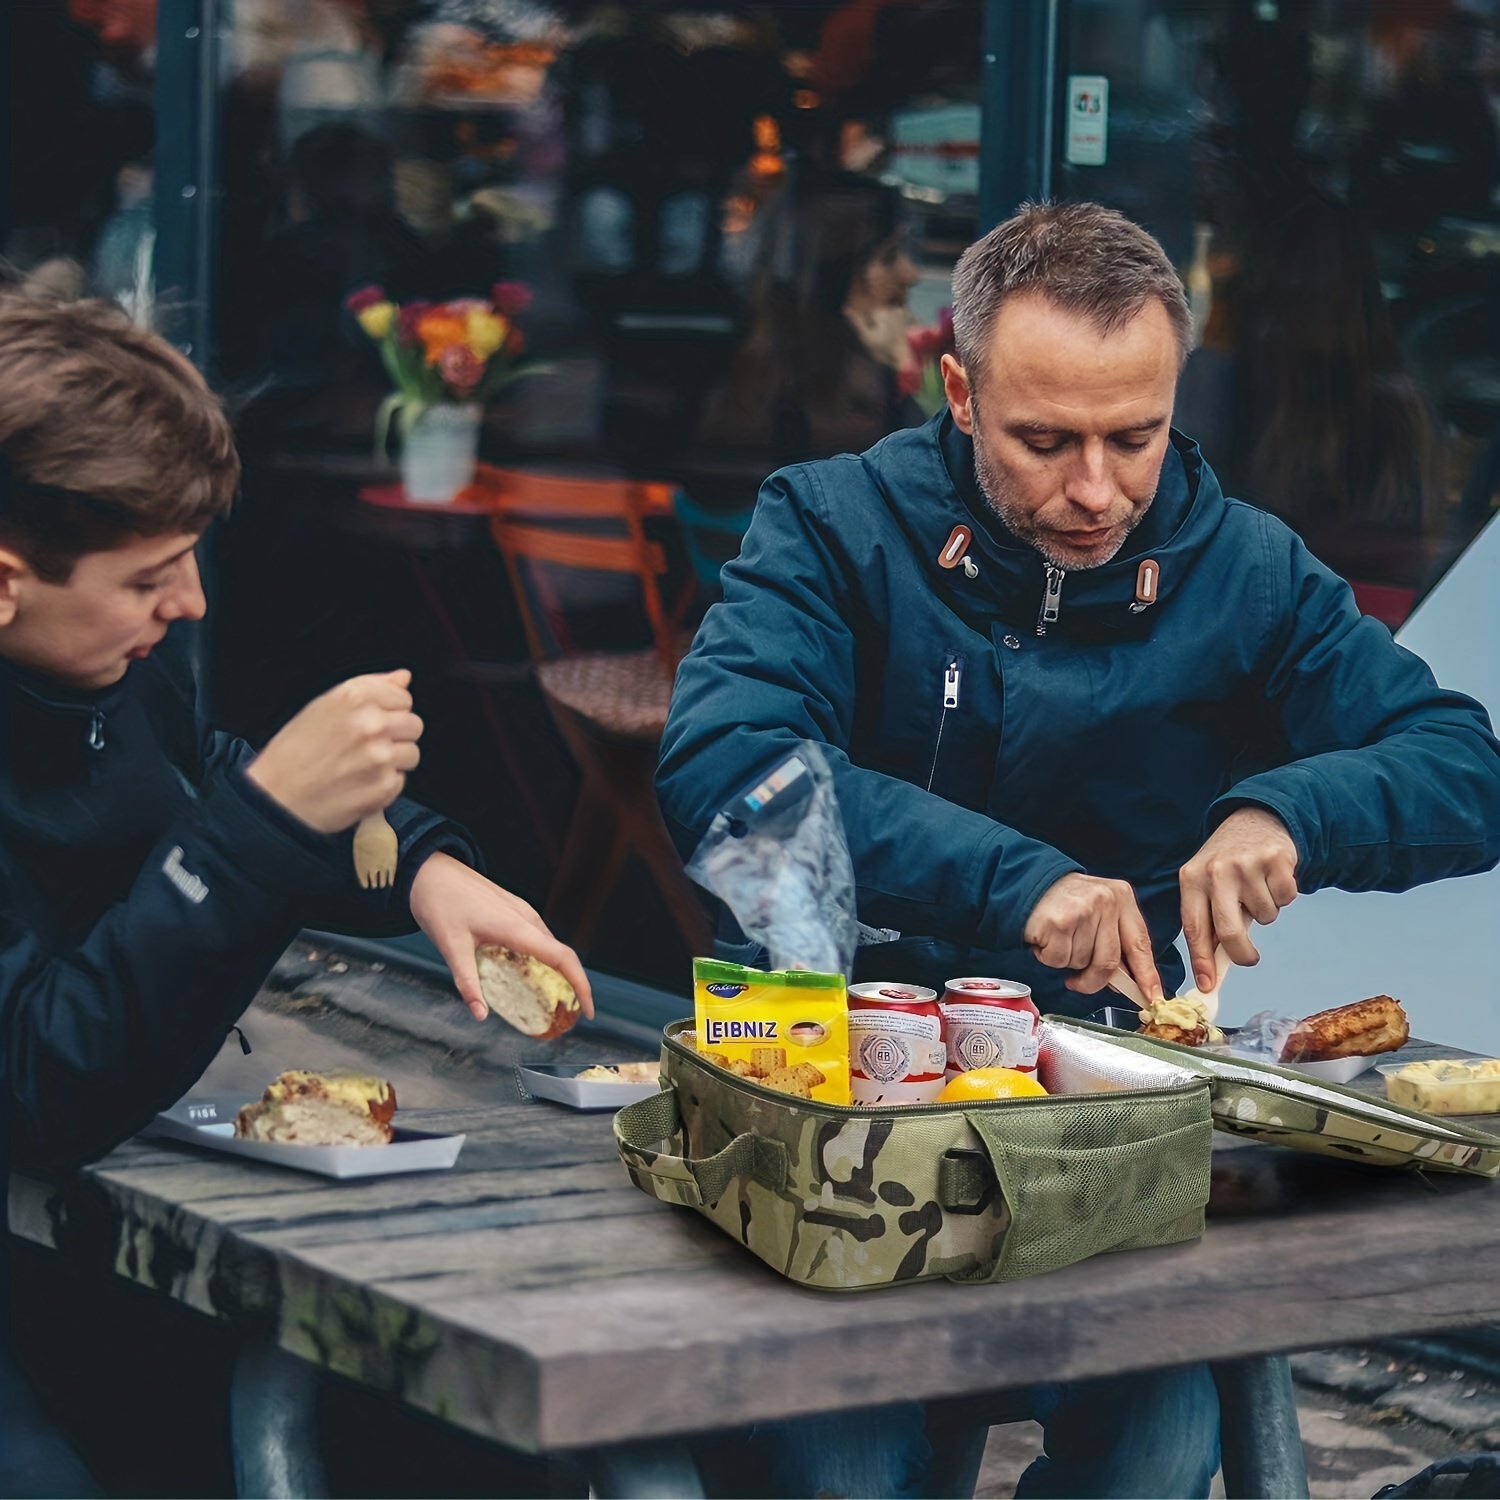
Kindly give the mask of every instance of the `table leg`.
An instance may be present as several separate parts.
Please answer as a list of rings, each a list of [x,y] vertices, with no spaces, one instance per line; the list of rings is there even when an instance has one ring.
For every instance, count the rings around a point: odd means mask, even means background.
[[[600,1500],[693,1500],[701,1500],[705,1493],[698,1469],[686,1446],[668,1442],[642,1442],[594,1450],[583,1457],[582,1465],[589,1479],[592,1494]]]
[[[318,1441],[315,1411],[321,1371],[316,1366],[285,1352],[265,1333],[251,1335],[236,1357],[230,1387],[231,1442],[236,1495],[263,1496],[278,1500],[318,1500],[329,1493]]]
[[[1287,1497],[1291,1500],[1306,1500],[1309,1491],[1289,1361],[1279,1355],[1213,1363],[1211,1367],[1220,1397],[1222,1465],[1226,1495],[1233,1500],[1260,1500],[1264,1497]]]

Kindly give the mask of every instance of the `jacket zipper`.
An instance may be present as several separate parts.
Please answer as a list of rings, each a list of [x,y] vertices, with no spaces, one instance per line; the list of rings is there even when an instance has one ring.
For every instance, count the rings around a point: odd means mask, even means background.
[[[96,709],[91,712],[86,743],[89,749],[96,752],[103,749],[105,744],[105,719],[102,711]]]
[[[926,790],[930,792],[933,786],[948,711],[959,708],[962,673],[962,661],[957,655],[950,655],[944,662],[942,712],[927,783]]]
[[[1058,621],[1063,582],[1066,575],[1064,568],[1049,562],[1046,567],[1044,594],[1036,626],[1036,635],[1045,636],[1048,632],[1048,627]]]

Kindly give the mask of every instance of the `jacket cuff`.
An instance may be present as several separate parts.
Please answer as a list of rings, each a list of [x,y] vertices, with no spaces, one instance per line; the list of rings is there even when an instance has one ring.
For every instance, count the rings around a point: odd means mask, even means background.
[[[1211,834],[1235,811],[1243,807],[1256,807],[1273,813],[1286,828],[1295,846],[1297,858],[1296,876],[1299,890],[1306,894],[1315,888],[1317,863],[1322,854],[1322,841],[1314,838],[1297,803],[1280,788],[1264,784],[1263,777],[1252,777],[1217,799],[1209,807],[1205,821],[1206,834]]]
[[[977,937],[985,946],[1001,950],[1025,947],[1023,933],[1032,911],[1050,887],[1069,873],[1086,873],[1084,867],[1049,845],[997,828],[988,840],[976,850],[975,861],[996,858],[992,845],[999,842],[999,865],[988,882],[988,897],[977,928]],[[1021,848],[1004,848],[1011,839],[1019,843]]]
[[[396,897],[409,908],[412,885],[423,864],[434,854],[444,853],[482,874],[484,870],[483,858],[477,848],[456,825],[445,823],[420,835],[401,853],[396,886]]]
[[[230,865],[239,868],[249,879],[269,889],[297,893],[317,891],[327,886],[339,849],[334,840],[303,823],[245,775],[243,770],[235,767],[206,785],[200,805],[203,812],[202,833],[217,846]]]

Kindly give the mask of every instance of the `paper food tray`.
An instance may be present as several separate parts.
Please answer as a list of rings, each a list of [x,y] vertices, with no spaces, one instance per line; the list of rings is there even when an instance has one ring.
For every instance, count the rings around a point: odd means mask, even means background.
[[[325,1147],[243,1140],[233,1136],[233,1119],[246,1099],[189,1097],[158,1115],[146,1133],[186,1142],[200,1147],[340,1179],[380,1176],[452,1168],[466,1139],[464,1135],[441,1135],[395,1127],[393,1142],[384,1146],[347,1146]]]
[[[1348,1083],[1377,1064],[1381,1057],[1390,1057],[1386,1054],[1340,1058],[1325,1061],[1285,1062],[1278,1064],[1293,1071],[1337,1083]]]
[[[579,1110],[615,1110],[659,1092],[659,1083],[611,1083],[580,1080],[576,1075],[597,1063],[574,1063],[570,1064],[517,1064],[516,1069],[517,1083],[523,1097],[543,1098]],[[602,1066],[618,1066],[615,1061]]]

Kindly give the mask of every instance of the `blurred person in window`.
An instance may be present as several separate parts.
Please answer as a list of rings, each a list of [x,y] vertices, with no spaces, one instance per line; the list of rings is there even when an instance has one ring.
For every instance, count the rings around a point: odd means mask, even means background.
[[[226,266],[226,279],[247,290],[224,299],[224,366],[240,374],[252,368],[280,388],[298,393],[298,424],[357,429],[362,439],[368,435],[373,402],[356,403],[358,410],[340,415],[338,393],[352,386],[381,393],[385,383],[366,339],[355,337],[342,306],[347,293],[363,284],[380,284],[399,302],[420,292],[429,257],[421,241],[396,211],[392,154],[386,141],[359,125],[328,123],[310,129],[293,144],[287,165],[281,226],[233,270]],[[312,392],[327,393],[327,401],[314,405],[307,400]]]
[[[149,148],[149,56],[132,49],[149,27],[117,25],[113,10],[104,16],[102,0],[44,0],[0,8],[0,41],[6,42],[3,80],[11,142],[6,195],[0,210],[5,260],[40,290],[75,297],[85,289],[90,255],[101,224],[115,207],[115,179],[119,166]]]
[[[1493,21],[1466,16],[1451,0],[1387,0],[1374,6],[1370,27],[1371,47],[1390,82],[1383,96],[1372,100],[1368,128],[1352,163],[1352,198],[1377,228],[1400,235],[1416,234],[1447,216],[1491,217],[1491,191],[1500,175],[1500,148],[1482,74],[1493,46]]]
[[[1292,526],[1319,558],[1349,579],[1415,587],[1428,570],[1430,524],[1440,500],[1439,439],[1432,416],[1415,379],[1406,371],[1376,271],[1369,239],[1347,206],[1310,191],[1297,205],[1259,232],[1248,259],[1237,384],[1236,467],[1246,497],[1268,508]]]
[[[704,445],[752,450],[772,466],[864,448],[896,428],[919,424],[922,414],[898,391],[897,372],[908,359],[906,333],[914,321],[905,300],[918,275],[905,246],[899,194],[881,183],[850,174],[834,173],[796,179],[763,209],[748,295],[748,332],[727,377],[707,402],[699,436]]]
[[[78,21],[91,28],[98,36],[103,46],[113,53],[133,56],[140,53],[154,51],[156,38],[157,0],[68,0],[69,13]]]

